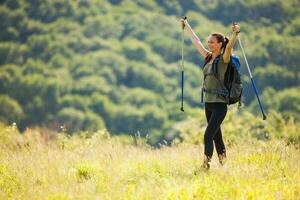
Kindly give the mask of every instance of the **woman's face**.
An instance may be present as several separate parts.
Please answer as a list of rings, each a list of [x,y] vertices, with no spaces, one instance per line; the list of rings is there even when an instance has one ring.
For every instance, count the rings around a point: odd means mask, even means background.
[[[218,42],[217,38],[214,36],[209,36],[207,43],[208,49],[212,52],[217,52],[221,49],[222,43],[220,42]]]

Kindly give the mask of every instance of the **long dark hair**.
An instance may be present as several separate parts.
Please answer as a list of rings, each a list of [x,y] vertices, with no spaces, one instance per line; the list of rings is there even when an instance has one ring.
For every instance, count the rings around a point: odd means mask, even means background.
[[[218,43],[222,42],[222,45],[220,50],[221,50],[223,54],[229,41],[229,38],[220,33],[215,32],[210,35],[213,36],[217,39]],[[205,63],[207,63],[212,59],[212,55],[210,52],[205,58]]]

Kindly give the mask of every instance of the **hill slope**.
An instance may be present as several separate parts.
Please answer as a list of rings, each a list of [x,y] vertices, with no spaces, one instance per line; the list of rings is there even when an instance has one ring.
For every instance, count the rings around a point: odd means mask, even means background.
[[[37,1],[7,0],[0,3],[0,15],[3,22],[0,26],[0,99],[0,121],[10,124],[15,121],[22,130],[29,126],[44,126],[58,131],[62,125],[71,133],[87,130],[92,131],[106,127],[112,133],[135,134],[138,130],[143,136],[149,134],[154,144],[163,139],[174,123],[180,121],[197,112],[202,106],[200,102],[200,88],[202,84],[202,73],[199,67],[202,60],[187,37],[185,51],[186,62],[185,105],[188,113],[179,113],[180,81],[180,42],[181,32],[178,20],[183,15],[187,15],[196,32],[204,43],[210,32],[217,31],[229,34],[231,21],[238,21],[242,28],[241,37],[246,48],[246,52],[259,88],[262,93],[262,99],[266,108],[282,112],[284,117],[292,116],[299,121],[299,71],[298,67],[300,49],[298,44],[300,38],[299,1],[263,1],[253,0],[246,3],[234,0],[228,2],[207,0],[186,2],[180,1],[131,1],[127,0],[93,1]],[[253,113],[258,112],[257,105],[247,73],[244,67],[244,102]],[[236,54],[241,55],[237,47]]]

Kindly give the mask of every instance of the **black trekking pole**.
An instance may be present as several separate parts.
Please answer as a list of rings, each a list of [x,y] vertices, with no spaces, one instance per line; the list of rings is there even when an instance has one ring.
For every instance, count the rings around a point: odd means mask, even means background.
[[[185,25],[183,22],[182,27],[182,34],[181,49],[181,56],[182,56],[181,58],[182,62],[181,67],[182,71],[181,72],[181,107],[180,109],[183,113],[184,111],[183,105],[184,89],[184,31]],[[182,19],[186,20],[188,18],[186,17],[182,17]]]
[[[244,51],[239,35],[238,37],[238,41],[242,51],[246,64],[250,77],[254,91],[256,95],[263,117],[263,120],[266,120],[267,117],[266,116],[263,109],[262,104],[259,97],[257,88],[255,84],[254,80],[252,76],[252,73],[251,73],[249,65]]]

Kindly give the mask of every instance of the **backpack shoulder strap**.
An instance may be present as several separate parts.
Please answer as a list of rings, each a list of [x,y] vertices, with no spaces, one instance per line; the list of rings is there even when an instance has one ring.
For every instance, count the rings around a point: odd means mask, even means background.
[[[238,72],[240,69],[240,64],[241,66],[240,62],[240,58],[236,55],[233,54],[232,56],[231,54],[230,63],[237,67]]]
[[[203,63],[202,69],[204,69],[204,68],[209,61],[210,63],[210,61],[212,58],[212,54],[210,53],[208,53],[205,58],[204,65]]]
[[[219,78],[218,73],[218,64],[221,58],[222,54],[220,55],[218,55],[214,60],[212,64],[212,72],[215,74],[216,78],[220,79]]]
[[[219,62],[221,58],[222,55],[223,57],[223,54],[221,54],[215,58],[213,63],[212,66],[212,70],[214,74],[214,75],[218,81],[220,86],[221,86],[223,91],[225,91],[226,94],[224,95],[227,96],[228,94],[228,93],[227,89],[224,84],[221,80],[219,75],[218,72],[219,72],[218,67]]]

